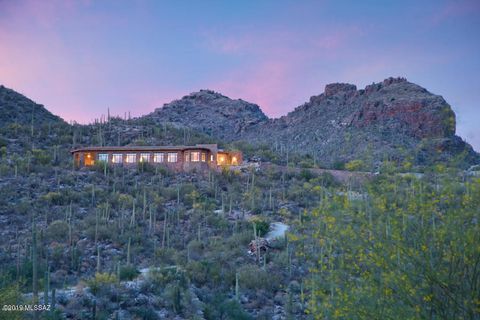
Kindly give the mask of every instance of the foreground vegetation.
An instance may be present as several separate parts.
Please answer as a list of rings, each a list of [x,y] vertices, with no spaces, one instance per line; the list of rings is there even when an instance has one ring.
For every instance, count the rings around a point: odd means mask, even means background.
[[[340,185],[332,176],[308,170],[294,170],[271,167],[238,171],[175,174],[164,169],[147,166],[132,168],[101,166],[90,169],[72,170],[68,150],[74,144],[131,143],[193,143],[206,137],[174,128],[147,129],[141,125],[132,133],[127,125],[99,124],[90,128],[65,126],[34,129],[22,127],[1,131],[3,144],[0,167],[1,278],[0,301],[4,304],[26,304],[35,301],[51,304],[52,310],[33,313],[0,311],[0,318],[85,319],[129,318],[150,319],[182,317],[188,319],[416,319],[480,319],[480,179],[474,173],[441,166],[423,169],[423,174],[406,173],[412,168],[406,163],[385,162],[378,168],[379,174],[367,181],[353,178]],[[273,242],[266,253],[248,255],[248,243],[268,231],[268,223],[282,221],[290,226],[286,238]],[[237,143],[246,152],[290,166],[315,167],[314,158],[296,158],[290,154],[288,164],[283,154]],[[350,171],[363,167],[358,161],[345,165]]]

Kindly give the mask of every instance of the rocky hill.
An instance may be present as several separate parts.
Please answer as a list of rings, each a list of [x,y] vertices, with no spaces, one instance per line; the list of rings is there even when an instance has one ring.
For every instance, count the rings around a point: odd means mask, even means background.
[[[206,133],[219,138],[233,140],[249,130],[254,126],[260,123],[267,122],[268,118],[263,113],[258,105],[241,100],[234,100],[210,90],[201,90],[198,92],[192,93],[180,99],[164,105],[163,107],[157,109],[145,117],[153,119],[159,124],[167,122],[183,126]]]
[[[21,125],[28,125],[41,126],[50,123],[59,123],[64,121],[61,118],[51,113],[43,105],[38,104],[19,93],[0,84],[0,127],[1,127],[14,123]]]
[[[152,118],[158,123],[167,122],[196,129],[210,134],[215,137],[231,141],[242,140],[259,144],[267,144],[278,151],[305,154],[309,154],[322,164],[328,166],[356,159],[363,159],[370,166],[374,166],[386,159],[403,161],[407,160],[417,164],[431,164],[437,161],[470,164],[480,161],[479,156],[471,147],[455,134],[455,115],[448,103],[440,96],[431,93],[421,87],[402,78],[388,78],[382,82],[369,85],[364,89],[359,90],[352,84],[336,83],[327,85],[324,93],[310,98],[309,102],[298,107],[287,115],[277,119],[268,119],[257,105],[240,100],[234,100],[209,90],[204,90],[189,95],[165,105],[145,118]]]
[[[459,162],[474,163],[479,161],[479,157],[470,146],[455,134],[455,115],[448,103],[441,96],[432,94],[425,89],[402,78],[389,78],[380,83],[369,84],[365,89],[357,90],[356,85],[337,83],[327,85],[324,93],[310,98],[309,102],[298,107],[287,115],[258,125],[245,135],[250,141],[267,142],[281,144],[293,152],[309,153],[315,156],[322,163],[331,165],[336,161],[344,162],[355,159],[360,159],[375,162],[385,159],[404,160],[408,159],[417,164],[430,164],[436,161],[447,161],[458,160]]]

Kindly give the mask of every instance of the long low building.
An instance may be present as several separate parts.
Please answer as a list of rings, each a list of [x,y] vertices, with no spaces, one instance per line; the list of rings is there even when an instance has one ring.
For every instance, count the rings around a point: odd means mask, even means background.
[[[188,171],[194,169],[206,169],[211,168],[216,169],[228,166],[234,166],[242,164],[242,153],[239,151],[227,151],[219,149],[216,144],[199,144],[192,146],[99,146],[78,148],[71,151],[76,167],[85,167],[92,166],[99,162],[115,165],[134,165],[140,162],[149,163],[153,165],[163,165],[177,171]]]

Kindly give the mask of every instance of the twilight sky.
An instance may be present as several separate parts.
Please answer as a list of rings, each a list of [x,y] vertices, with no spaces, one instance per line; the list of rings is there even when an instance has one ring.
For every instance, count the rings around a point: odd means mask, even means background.
[[[437,0],[363,1],[128,1],[0,0],[0,83],[24,94],[64,119],[87,123],[105,113],[108,106],[112,114],[122,115],[129,110],[134,117],[148,113],[167,102],[203,88],[213,89],[233,98],[239,98],[259,104],[268,116],[277,117],[285,114],[315,95],[322,93],[327,83],[344,82],[356,84],[358,88],[391,76],[402,76],[445,98],[452,106],[457,115],[457,133],[480,151],[480,13],[480,0],[441,1]]]

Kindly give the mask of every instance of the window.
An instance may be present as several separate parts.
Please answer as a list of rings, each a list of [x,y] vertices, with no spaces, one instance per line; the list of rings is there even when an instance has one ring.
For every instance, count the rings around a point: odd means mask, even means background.
[[[236,156],[233,156],[232,159],[232,161],[231,161],[233,165],[238,165],[238,161]]]
[[[150,162],[150,153],[141,153],[140,156],[140,162]]]
[[[160,163],[164,162],[164,154],[162,153],[155,153],[154,156],[154,162],[156,163]]]
[[[127,154],[126,157],[126,163],[135,163],[136,161],[136,154]]]
[[[112,163],[122,163],[122,154],[113,154],[112,157]]]
[[[173,162],[177,162],[177,153],[168,153],[167,157],[167,161],[173,163]]]
[[[226,160],[226,156],[223,154],[219,154],[217,157],[217,162],[220,166],[221,165],[225,164]]]
[[[202,162],[206,162],[206,153],[202,152],[201,156],[201,160]]]
[[[183,161],[188,162],[189,162],[189,153],[187,152],[185,152],[185,160]]]
[[[200,152],[191,152],[191,160],[192,162],[196,162],[200,161]]]
[[[99,161],[108,162],[108,154],[98,154],[98,159]]]
[[[211,154],[210,159],[211,163],[212,162],[214,161],[214,156],[215,155]]]

